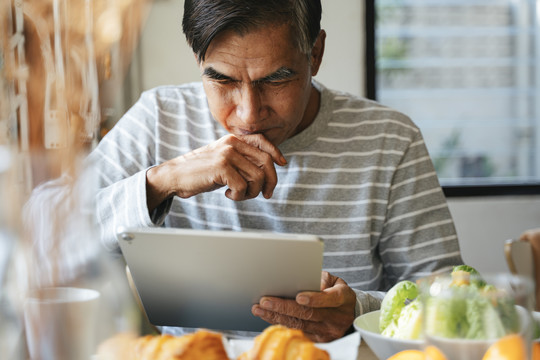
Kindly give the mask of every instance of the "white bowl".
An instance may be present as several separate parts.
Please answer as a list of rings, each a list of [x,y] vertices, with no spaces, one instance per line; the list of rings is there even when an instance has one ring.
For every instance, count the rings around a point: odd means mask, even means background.
[[[386,359],[395,354],[401,351],[409,349],[416,349],[420,350],[423,348],[424,340],[407,340],[397,339],[381,335],[379,328],[379,324],[380,310],[375,311],[364,314],[356,318],[353,324],[355,328],[361,335],[362,339],[364,339],[375,355],[381,360]]]
[[[381,335],[379,328],[379,324],[380,310],[364,314],[356,318],[353,324],[356,330],[360,332],[362,339],[364,339],[373,352],[380,360],[384,360],[400,351],[411,349],[423,350],[424,340],[407,340],[397,339]],[[443,351],[454,354],[454,357],[450,356],[449,359],[454,359],[465,360],[481,358],[481,356],[493,342],[495,340],[474,340],[452,339],[438,338],[433,340],[433,343]],[[518,314],[520,315],[522,333],[526,334],[530,329],[530,316],[528,311],[517,305]],[[540,313],[534,314],[533,312],[533,316],[540,320]]]

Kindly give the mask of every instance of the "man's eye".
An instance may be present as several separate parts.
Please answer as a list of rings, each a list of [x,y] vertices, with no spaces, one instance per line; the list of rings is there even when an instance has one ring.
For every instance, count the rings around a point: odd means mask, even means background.
[[[215,79],[214,82],[215,82],[222,85],[227,85],[235,83],[236,82],[230,79]]]
[[[264,84],[272,87],[279,87],[284,85],[288,83],[288,81],[286,80],[274,80],[272,81],[265,81]]]

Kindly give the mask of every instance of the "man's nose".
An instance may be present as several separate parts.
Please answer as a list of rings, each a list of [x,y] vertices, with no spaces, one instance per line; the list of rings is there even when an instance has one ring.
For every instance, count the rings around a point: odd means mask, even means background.
[[[260,120],[263,116],[262,94],[260,90],[257,85],[251,84],[247,84],[242,87],[237,102],[236,111],[237,117],[243,122],[247,124],[253,124]]]

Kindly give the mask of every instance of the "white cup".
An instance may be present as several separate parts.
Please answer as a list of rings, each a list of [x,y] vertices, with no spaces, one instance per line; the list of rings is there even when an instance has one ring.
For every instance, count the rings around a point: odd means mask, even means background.
[[[89,289],[66,287],[52,287],[31,291],[26,298],[24,306],[24,313],[26,336],[30,360],[88,360],[95,353],[96,343],[96,331],[100,293],[97,291]]]

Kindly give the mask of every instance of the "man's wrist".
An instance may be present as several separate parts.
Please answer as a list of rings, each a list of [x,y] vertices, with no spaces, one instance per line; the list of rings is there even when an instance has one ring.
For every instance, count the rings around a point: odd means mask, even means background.
[[[154,166],[149,168],[146,172],[146,193],[147,205],[149,213],[150,213],[162,203],[166,200],[172,196],[172,194],[167,188],[162,185],[164,177],[163,170],[161,166]]]

